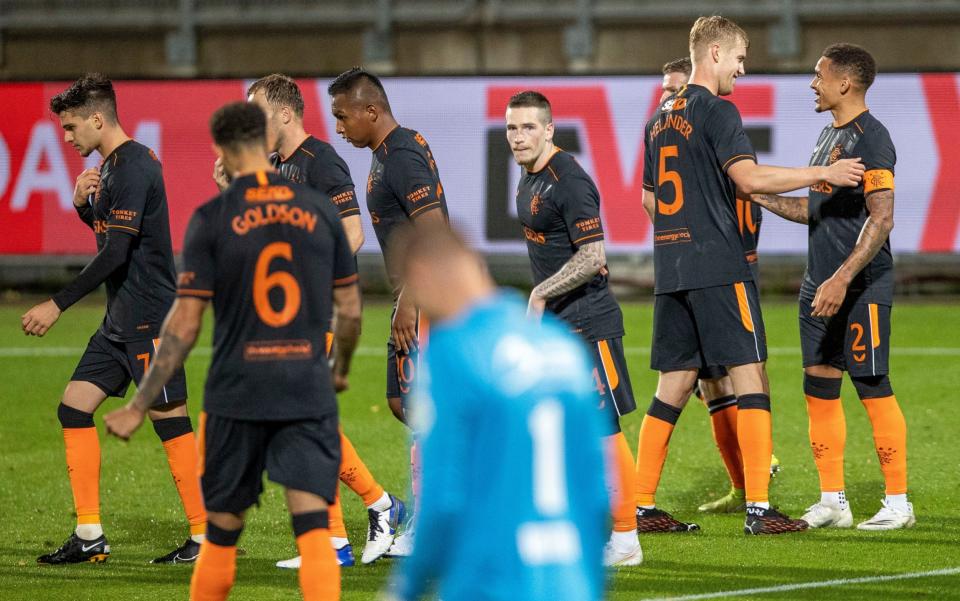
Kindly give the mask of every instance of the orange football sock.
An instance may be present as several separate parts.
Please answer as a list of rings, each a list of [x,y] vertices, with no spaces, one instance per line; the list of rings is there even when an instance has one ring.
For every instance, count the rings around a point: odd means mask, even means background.
[[[737,434],[737,412],[736,397],[730,396],[708,402],[713,436],[722,460],[728,473],[733,488],[744,490],[743,464]]]
[[[757,393],[738,397],[737,431],[744,472],[745,497],[748,503],[768,503],[768,494],[772,448],[772,425],[769,395]]]
[[[100,524],[99,485],[101,454],[97,431],[95,427],[85,427],[83,428],[66,428],[62,430],[65,444],[67,468],[74,501],[78,524]]]
[[[806,394],[807,407],[809,422],[809,438],[820,481],[820,491],[825,492],[838,492],[845,490],[844,473],[844,458],[846,434],[846,426],[844,410],[840,399],[822,399]]]
[[[365,505],[369,507],[383,496],[384,489],[375,479],[359,455],[349,439],[341,429],[340,433],[342,458],[339,477],[349,488],[362,498]]]
[[[328,508],[329,514],[329,536],[341,538],[348,538],[348,536],[343,518],[343,514],[339,488],[339,483],[338,483],[334,501]]]
[[[162,442],[167,455],[168,463],[185,512],[190,526],[190,535],[200,535],[205,533],[206,527],[206,515],[200,487],[200,480],[197,472],[199,463],[196,435],[192,431]]]
[[[304,601],[337,601],[340,597],[340,570],[335,553],[331,545],[329,531],[322,528],[316,528],[307,531],[297,536],[296,540],[302,563],[299,572],[299,581]]]
[[[226,600],[234,583],[236,570],[236,545],[225,546],[217,545],[208,540],[201,544],[200,553],[195,565],[190,583],[190,601],[222,601]]]
[[[667,455],[669,441],[682,409],[670,406],[655,397],[642,422],[639,437],[636,463],[635,502],[637,506],[650,506],[655,504],[655,494]]]
[[[891,395],[886,397],[862,399],[862,401],[868,413],[873,429],[874,442],[880,465],[885,479],[887,495],[905,494],[907,490],[907,429],[904,417],[895,396]]]
[[[613,530],[617,532],[627,532],[636,530],[635,506],[632,491],[636,490],[634,464],[634,459],[623,432],[605,438],[605,444],[610,472],[610,482],[616,484],[611,489],[611,511],[613,518]]]

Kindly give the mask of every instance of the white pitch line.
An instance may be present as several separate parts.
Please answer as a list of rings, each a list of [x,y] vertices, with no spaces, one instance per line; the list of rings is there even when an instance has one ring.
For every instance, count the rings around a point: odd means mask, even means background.
[[[646,601],[687,601],[751,595],[767,593],[778,593],[804,589],[808,589],[881,582],[960,574],[960,567],[956,567],[930,571],[894,574],[882,576],[867,577],[799,583],[748,589],[734,590],[711,593],[696,594],[673,597],[651,598]]]
[[[56,357],[65,356],[78,356],[83,353],[85,347],[48,347],[38,346],[36,347],[0,347],[0,358]],[[960,356],[960,347],[894,347],[890,352],[895,356],[946,356],[951,357]],[[357,348],[355,353],[361,356],[384,356],[387,350],[384,346],[366,346]],[[768,347],[768,355],[799,356],[801,351],[799,347]],[[625,353],[629,355],[650,355],[650,347],[625,347]],[[212,347],[204,346],[193,349],[192,354],[202,356],[210,356],[212,352]]]

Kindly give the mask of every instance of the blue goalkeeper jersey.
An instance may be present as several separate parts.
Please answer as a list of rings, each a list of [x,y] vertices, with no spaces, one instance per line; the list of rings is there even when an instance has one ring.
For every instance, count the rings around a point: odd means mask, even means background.
[[[587,354],[565,325],[547,316],[541,325],[526,318],[526,306],[508,295],[494,295],[447,322],[433,323],[421,370],[420,388],[413,403],[412,421],[422,446],[422,491],[413,556],[402,562],[395,577],[395,592],[403,599],[415,599],[435,585],[444,601],[472,600],[587,601],[602,599],[604,588],[602,552],[606,537],[609,508],[605,483],[601,427]]]

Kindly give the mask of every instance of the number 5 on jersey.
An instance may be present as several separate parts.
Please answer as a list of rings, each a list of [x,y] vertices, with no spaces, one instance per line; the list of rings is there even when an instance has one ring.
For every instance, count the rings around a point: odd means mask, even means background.
[[[674,145],[661,147],[659,155],[658,182],[658,191],[660,191],[665,183],[672,183],[675,192],[673,203],[668,203],[657,197],[657,208],[659,213],[665,215],[673,215],[680,211],[683,205],[684,201],[683,187],[679,172],[667,169],[667,158],[678,158],[678,146]]]

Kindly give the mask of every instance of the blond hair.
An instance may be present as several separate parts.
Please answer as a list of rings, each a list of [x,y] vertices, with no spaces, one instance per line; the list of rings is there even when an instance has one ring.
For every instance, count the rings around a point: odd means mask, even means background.
[[[711,44],[719,44],[723,45],[743,41],[747,48],[750,44],[746,32],[731,20],[718,15],[707,17],[701,17],[697,19],[690,31],[689,38],[689,47],[692,59],[696,61]]]

